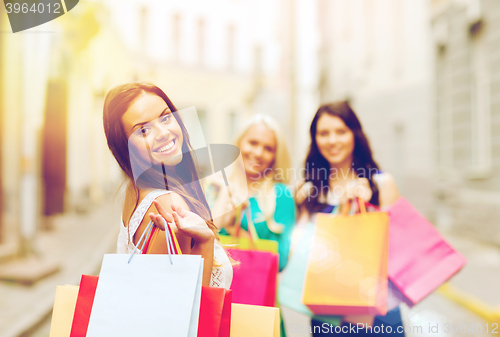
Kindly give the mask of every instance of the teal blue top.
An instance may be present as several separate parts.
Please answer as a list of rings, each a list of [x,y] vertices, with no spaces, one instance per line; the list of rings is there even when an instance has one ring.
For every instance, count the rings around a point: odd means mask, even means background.
[[[296,218],[296,210],[293,196],[290,190],[285,184],[279,183],[275,183],[274,187],[276,194],[276,208],[274,214],[274,221],[285,226],[283,232],[278,234],[273,232],[268,228],[267,223],[264,219],[264,215],[261,210],[255,197],[249,198],[252,220],[256,229],[258,237],[261,239],[277,241],[278,242],[279,264],[279,271],[282,271],[285,267],[288,260],[291,237]],[[246,216],[246,212],[244,212],[242,218],[241,227],[248,232],[248,224]],[[223,228],[219,234],[228,234]]]

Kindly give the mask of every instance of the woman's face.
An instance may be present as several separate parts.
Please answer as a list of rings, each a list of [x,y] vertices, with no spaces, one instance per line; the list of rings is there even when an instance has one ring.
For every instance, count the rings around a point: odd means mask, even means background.
[[[182,161],[182,152],[183,136],[182,131],[176,119],[163,99],[156,95],[148,93],[144,93],[138,97],[125,113],[122,117],[122,125],[129,142],[129,147],[133,146],[134,150],[138,152],[140,157],[148,163],[156,165],[162,162],[167,166],[174,166],[178,164]]]
[[[264,170],[272,166],[275,158],[276,146],[276,139],[273,131],[272,131],[263,124],[259,123],[250,127],[244,135],[239,145],[242,155],[247,176],[257,179],[261,178],[263,176]]]
[[[350,128],[346,126],[344,122],[341,118],[324,113],[320,117],[317,122],[316,141],[318,148],[323,157],[329,162],[330,166],[337,166],[350,165],[352,161],[352,157],[355,144],[354,139],[354,135]]]

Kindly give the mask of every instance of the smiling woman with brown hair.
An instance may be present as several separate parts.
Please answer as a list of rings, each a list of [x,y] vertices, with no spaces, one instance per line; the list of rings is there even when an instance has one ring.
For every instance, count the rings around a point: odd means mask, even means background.
[[[203,285],[229,288],[232,277],[232,267],[222,246],[218,243],[216,229],[199,180],[196,161],[190,142],[188,133],[177,110],[165,93],[152,83],[136,82],[118,86],[109,91],[105,99],[103,120],[108,146],[127,178],[127,185],[117,246],[118,253],[131,253],[149,221],[145,216],[148,212],[151,219],[158,227],[162,227],[162,217],[177,225],[177,235],[181,250],[185,254],[203,255],[204,263]],[[166,254],[165,235],[161,230],[158,239],[151,243],[150,253]]]

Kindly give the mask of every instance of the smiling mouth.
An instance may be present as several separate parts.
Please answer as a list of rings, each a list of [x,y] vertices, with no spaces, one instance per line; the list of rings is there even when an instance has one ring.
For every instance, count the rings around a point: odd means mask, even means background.
[[[162,147],[155,150],[155,152],[160,153],[162,153],[170,151],[175,145],[175,140],[174,138],[171,142]]]

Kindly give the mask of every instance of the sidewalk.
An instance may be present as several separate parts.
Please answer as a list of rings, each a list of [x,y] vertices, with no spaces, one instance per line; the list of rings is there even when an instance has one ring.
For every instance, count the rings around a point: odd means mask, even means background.
[[[468,309],[481,317],[487,321],[500,323],[500,292],[499,288],[500,280],[500,247],[477,242],[477,241],[461,236],[445,233],[446,237],[453,246],[467,258],[467,265],[456,275],[452,278],[447,286],[441,288],[439,292],[443,295]]]
[[[47,232],[40,232],[37,239],[36,245],[44,260],[58,262],[61,268],[59,272],[38,282],[32,286],[28,286],[0,281],[0,337],[18,337],[45,319],[50,316],[54,299],[56,286],[67,284],[78,285],[82,274],[98,275],[103,254],[116,251],[116,240],[119,228],[120,211],[118,207],[110,201],[94,209],[86,214],[64,214],[54,219],[54,229]]]

